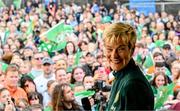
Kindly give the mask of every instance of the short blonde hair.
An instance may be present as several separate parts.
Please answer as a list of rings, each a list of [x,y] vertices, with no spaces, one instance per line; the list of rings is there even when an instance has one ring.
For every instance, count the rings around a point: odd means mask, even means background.
[[[134,29],[131,25],[123,23],[113,23],[115,24],[111,24],[109,27],[108,26],[105,30],[103,34],[103,41],[105,46],[107,42],[108,43],[113,44],[118,44],[118,43],[120,40],[124,42],[124,43],[129,45],[127,46],[132,49],[134,50],[132,51],[134,51],[136,40],[137,36],[136,38],[136,33]]]

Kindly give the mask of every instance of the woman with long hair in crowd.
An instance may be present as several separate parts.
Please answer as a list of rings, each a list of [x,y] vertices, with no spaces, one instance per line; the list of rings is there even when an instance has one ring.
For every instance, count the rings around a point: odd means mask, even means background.
[[[83,110],[82,107],[77,104],[75,100],[74,93],[71,88],[68,84],[64,83],[65,84],[57,85],[56,85],[52,94],[52,103],[53,111],[57,111],[72,110],[76,110],[81,111]]]

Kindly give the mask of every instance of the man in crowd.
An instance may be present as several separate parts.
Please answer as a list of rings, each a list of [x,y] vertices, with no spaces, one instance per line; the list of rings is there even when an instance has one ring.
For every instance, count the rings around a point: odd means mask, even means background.
[[[27,101],[27,95],[25,91],[21,88],[18,86],[19,77],[19,73],[18,66],[17,66],[14,64],[10,64],[7,69],[5,73],[5,84],[6,82],[5,86],[8,90],[10,93],[11,97],[15,99],[16,102],[19,98],[25,98]]]
[[[46,91],[47,93],[47,85],[48,81],[53,80],[55,80],[55,74],[52,73],[53,69],[53,63],[52,59],[48,57],[44,57],[42,61],[43,67],[42,65],[43,70],[43,74],[34,79],[35,85],[36,83],[37,91],[43,95]]]

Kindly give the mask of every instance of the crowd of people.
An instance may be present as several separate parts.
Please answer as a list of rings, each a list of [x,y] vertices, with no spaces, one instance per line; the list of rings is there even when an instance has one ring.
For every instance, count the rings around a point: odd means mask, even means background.
[[[110,88],[113,82],[114,78],[106,58],[104,54],[102,38],[103,32],[107,26],[113,23],[123,22],[132,25],[136,31],[137,38],[133,56],[136,64],[140,66],[152,87],[155,99],[160,105],[155,102],[155,109],[173,109],[180,108],[180,45],[180,11],[175,15],[166,13],[165,11],[161,12],[151,13],[147,16],[135,10],[131,10],[126,7],[123,7],[117,4],[112,8],[106,7],[105,5],[95,2],[92,4],[86,4],[81,6],[74,3],[57,5],[53,0],[49,0],[48,4],[43,3],[38,0],[31,2],[27,2],[26,7],[18,9],[12,5],[9,7],[2,7],[0,10],[0,66],[0,109],[7,111],[24,111],[43,110],[48,111],[71,110],[104,110],[109,97]],[[73,32],[65,37],[66,44],[63,49],[52,51],[38,50],[42,43],[51,43],[45,36],[41,36],[43,33],[60,22],[73,27]],[[84,95],[83,91],[87,93],[92,92],[94,93],[86,96],[91,109],[82,101],[83,98],[77,95]],[[161,90],[169,86],[173,86],[165,90]]]

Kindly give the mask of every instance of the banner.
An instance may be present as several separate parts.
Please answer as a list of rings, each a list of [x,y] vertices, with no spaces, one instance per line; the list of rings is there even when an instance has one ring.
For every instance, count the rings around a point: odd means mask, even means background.
[[[130,0],[130,7],[128,8],[133,9],[134,9],[138,11],[139,13],[143,13],[147,16],[150,12],[153,13],[157,12],[156,11],[155,0]]]

